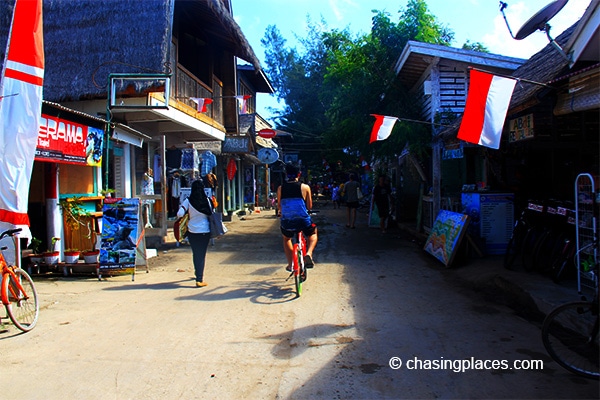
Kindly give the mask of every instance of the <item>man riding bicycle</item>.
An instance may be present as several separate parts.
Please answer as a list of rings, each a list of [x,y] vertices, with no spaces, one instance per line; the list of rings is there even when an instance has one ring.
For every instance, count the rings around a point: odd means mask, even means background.
[[[299,182],[300,171],[297,167],[291,164],[287,164],[285,168],[287,179],[277,190],[277,196],[278,214],[281,218],[281,224],[280,228],[282,233],[284,251],[287,259],[287,265],[286,270],[292,271],[293,251],[292,238],[297,232],[302,231],[307,240],[307,247],[306,254],[304,261],[306,268],[311,268],[315,265],[311,257],[316,246],[318,238],[316,225],[312,221],[308,211],[312,208],[312,196],[310,187],[306,184]]]

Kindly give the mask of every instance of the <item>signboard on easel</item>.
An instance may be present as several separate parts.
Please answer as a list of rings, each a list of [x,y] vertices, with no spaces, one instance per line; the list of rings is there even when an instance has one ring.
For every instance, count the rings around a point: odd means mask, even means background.
[[[103,208],[103,221],[99,265],[99,274],[105,273],[110,275],[123,274],[132,274],[133,279],[136,266],[145,263],[144,257],[139,254],[138,248],[146,249],[143,232],[141,228],[140,209],[140,198],[105,198]]]
[[[459,213],[444,210],[440,210],[431,230],[431,232],[424,246],[424,250],[432,255],[440,261],[447,267],[451,266],[453,260],[458,250],[459,245],[466,233],[469,222],[469,216]]]
[[[369,221],[368,226],[370,227],[374,227],[379,228],[380,226],[380,220],[379,215],[377,209],[377,207],[374,207],[373,200],[374,196],[371,196],[371,199],[369,203]]]

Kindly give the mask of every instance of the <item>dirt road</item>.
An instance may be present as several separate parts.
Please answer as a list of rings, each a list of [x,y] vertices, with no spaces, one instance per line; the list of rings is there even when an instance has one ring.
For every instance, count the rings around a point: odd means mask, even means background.
[[[551,362],[541,343],[538,327],[515,316],[511,309],[486,302],[455,282],[450,271],[442,269],[409,235],[396,231],[385,236],[361,223],[357,230],[346,229],[343,210],[324,210],[317,217],[321,236],[315,258],[316,268],[310,270],[302,298],[295,299],[292,280],[286,280],[277,220],[271,211],[250,215],[229,224],[230,232],[209,249],[206,273],[207,288],[194,288],[190,248],[185,246],[164,251],[150,261],[150,273],[138,272],[133,283],[129,276],[110,277],[99,281],[91,276],[35,278],[43,305],[38,326],[28,334],[20,334],[8,323],[0,334],[2,399],[277,399],[332,398],[355,399],[414,398],[597,398],[598,383],[574,377]],[[406,369],[408,361],[423,360],[509,360],[542,360],[544,370],[487,369],[459,372],[449,369]],[[405,361],[400,369],[389,368],[393,356]]]

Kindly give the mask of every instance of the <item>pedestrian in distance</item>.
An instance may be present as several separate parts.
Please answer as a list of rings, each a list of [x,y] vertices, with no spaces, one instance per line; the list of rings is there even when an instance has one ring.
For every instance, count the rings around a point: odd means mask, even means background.
[[[336,184],[334,182],[332,190],[332,199],[333,207],[334,209],[338,209],[340,208],[341,198],[340,187]]]
[[[378,214],[380,221],[380,228],[382,233],[386,233],[387,231],[388,220],[390,211],[391,197],[391,187],[386,176],[381,174],[378,179],[378,184],[374,187],[373,192],[373,203],[372,207],[376,205]]]
[[[312,268],[314,264],[312,256],[318,240],[317,229],[316,225],[312,221],[309,212],[312,208],[312,195],[310,186],[299,181],[300,173],[299,168],[291,164],[287,164],[285,168],[287,178],[277,190],[277,196],[278,216],[281,218],[280,223],[280,228],[282,235],[284,252],[287,260],[286,270],[292,272],[293,250],[292,238],[300,231],[302,231],[307,241],[306,255],[304,261],[306,268]]]
[[[192,249],[195,274],[196,287],[203,287],[208,285],[204,280],[204,274],[206,255],[210,239],[210,225],[208,216],[212,214],[212,209],[204,189],[204,185],[201,179],[193,182],[191,188],[191,193],[189,197],[183,201],[176,216],[180,218],[184,215],[186,211],[189,212],[188,232],[188,240]]]
[[[349,181],[344,184],[344,195],[346,199],[347,215],[347,222],[346,227],[353,229],[355,229],[355,225],[357,210],[359,206],[359,200],[357,191],[359,190],[360,186],[354,173],[350,173],[349,177]]]

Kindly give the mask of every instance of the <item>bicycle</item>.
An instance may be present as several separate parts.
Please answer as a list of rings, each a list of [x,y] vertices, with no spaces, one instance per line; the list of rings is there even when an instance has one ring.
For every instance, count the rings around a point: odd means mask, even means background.
[[[526,238],[534,225],[531,215],[534,213],[542,212],[544,207],[529,200],[527,207],[522,211],[513,228],[512,234],[507,245],[505,252],[503,265],[507,269],[511,270],[517,257],[524,253],[524,245]]]
[[[598,272],[598,262],[596,262],[593,270],[585,272],[592,276],[594,281],[594,293],[592,301],[586,301],[584,296],[582,300],[564,304],[556,308],[548,314],[543,323],[542,330],[542,340],[547,351],[554,361],[569,371],[588,378],[600,379],[600,357],[599,324]]]
[[[304,257],[306,254],[306,240],[302,231],[298,231],[293,240],[293,255],[292,270],[286,281],[292,277],[294,277],[296,293],[297,297],[300,297],[302,293],[302,286],[307,277],[306,269],[304,262]]]
[[[8,264],[4,256],[4,251],[8,249],[7,245],[0,248],[0,269],[2,272],[2,279],[0,289],[0,298],[5,307],[7,315],[16,327],[24,332],[28,332],[34,328],[38,320],[39,310],[38,296],[32,279],[26,271],[16,266]],[[23,229],[18,228],[5,231],[0,236],[0,240],[6,237],[12,237]]]

